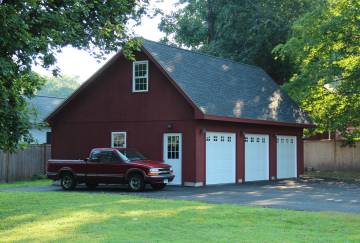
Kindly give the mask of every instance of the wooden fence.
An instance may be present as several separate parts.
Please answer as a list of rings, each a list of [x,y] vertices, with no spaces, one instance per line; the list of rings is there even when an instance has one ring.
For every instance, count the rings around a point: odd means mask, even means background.
[[[51,154],[51,145],[43,144],[41,145],[30,145],[25,149],[18,152],[14,154],[11,154],[0,151],[0,182],[9,182],[23,180],[31,179],[34,175],[38,175],[45,174],[46,170],[46,161],[50,158]]]
[[[313,168],[317,170],[360,170],[360,141],[356,142],[356,147],[342,147],[340,142],[325,140],[319,141],[304,141],[304,160],[306,168]],[[29,145],[29,147],[14,154],[10,154],[0,151],[0,182],[7,182],[30,179],[35,175],[45,174],[46,170],[46,163],[51,155],[51,145],[42,144],[44,145]]]
[[[304,158],[305,168],[313,168],[317,170],[332,170],[347,171],[356,170],[360,171],[360,141],[357,141],[355,147],[342,147],[342,142],[340,141],[335,142],[331,140],[326,140],[314,141],[308,140],[310,141],[304,141]]]

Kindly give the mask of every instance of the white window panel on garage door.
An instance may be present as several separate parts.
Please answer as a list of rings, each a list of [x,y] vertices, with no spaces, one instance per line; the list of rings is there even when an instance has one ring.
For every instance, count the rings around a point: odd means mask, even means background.
[[[297,177],[297,152],[296,148],[297,144],[296,136],[277,136],[277,178],[279,179],[292,178]]]
[[[234,133],[208,132],[206,134],[206,184],[210,185],[214,184],[235,183],[236,179],[236,137]]]
[[[245,181],[252,181],[269,180],[269,135],[253,134],[245,134]]]

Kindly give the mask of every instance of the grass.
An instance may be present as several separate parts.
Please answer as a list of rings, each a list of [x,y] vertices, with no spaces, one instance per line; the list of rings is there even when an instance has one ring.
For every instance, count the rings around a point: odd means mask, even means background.
[[[360,214],[352,214],[329,212],[310,212],[250,207],[224,204],[219,205],[188,201],[154,199],[114,194],[77,192],[0,192],[0,242],[47,242],[51,241],[62,242],[360,242]]]
[[[40,180],[25,181],[21,181],[6,183],[0,183],[0,188],[21,187],[37,186],[50,185],[52,184],[52,180],[44,179],[38,179]]]
[[[360,171],[307,171],[305,174],[305,176],[307,176],[324,179],[333,180],[350,181],[360,181]]]

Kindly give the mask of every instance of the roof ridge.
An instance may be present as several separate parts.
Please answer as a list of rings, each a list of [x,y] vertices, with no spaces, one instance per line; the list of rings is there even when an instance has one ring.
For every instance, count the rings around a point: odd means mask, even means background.
[[[40,95],[34,95],[34,97],[39,97],[48,98],[63,99],[67,99],[64,97],[58,97],[54,96]]]
[[[195,54],[197,54],[221,60],[230,62],[235,64],[247,66],[252,68],[257,69],[263,70],[264,69],[258,66],[244,63],[239,62],[226,58],[216,56],[211,54],[205,53],[198,51],[184,49],[179,47],[170,45],[163,43],[151,40],[145,39],[144,37],[144,40],[150,42],[168,47],[176,49],[183,51],[189,52]]]

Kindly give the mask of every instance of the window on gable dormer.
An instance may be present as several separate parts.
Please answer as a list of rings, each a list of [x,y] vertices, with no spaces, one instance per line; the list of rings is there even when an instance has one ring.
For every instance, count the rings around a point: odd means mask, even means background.
[[[148,61],[146,60],[144,61],[137,61],[133,62],[133,75],[132,86],[133,92],[147,92],[149,87],[148,78]]]

